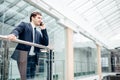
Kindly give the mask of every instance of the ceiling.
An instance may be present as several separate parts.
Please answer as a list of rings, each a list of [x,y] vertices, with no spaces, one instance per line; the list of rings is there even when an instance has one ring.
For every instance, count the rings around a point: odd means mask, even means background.
[[[78,27],[81,28],[94,37],[106,45],[107,45],[108,48],[111,48],[120,47],[120,0],[37,0],[35,1],[40,1],[50,6],[56,10],[60,13],[65,16],[72,21],[77,24]],[[81,29],[78,30],[81,32]]]
[[[58,20],[58,22],[62,22],[70,25],[69,27],[75,30],[75,31],[79,33],[79,32],[83,34],[83,33],[90,37],[92,37],[92,39],[96,39],[96,43],[97,41],[106,45],[108,47],[106,48],[111,48],[120,47],[120,0],[31,0],[32,1],[37,3],[35,4],[39,3],[40,9],[45,11],[49,14],[57,18]],[[27,16],[32,12],[39,9],[32,6],[27,3],[28,1],[30,4],[30,0],[5,0],[0,0],[0,7],[3,7],[1,8],[0,9],[0,22],[3,22],[8,25],[13,26],[18,25],[15,23],[19,23],[21,20],[28,21],[29,19]],[[51,31],[50,34],[53,30],[51,29],[55,28],[56,30],[58,29],[53,26],[59,25],[55,24],[55,22],[56,20],[44,13],[42,13],[43,15],[44,20],[47,25],[52,26],[49,28],[48,26],[49,31]],[[71,23],[69,22],[68,19],[71,21],[73,22]],[[75,24],[76,25],[73,25],[71,24]],[[6,14],[3,14],[4,13]],[[71,26],[72,25],[72,28]]]
[[[18,22],[24,21],[28,22],[29,21],[29,17],[30,13],[34,11],[38,11],[42,12],[43,18],[44,21],[49,23],[54,22],[54,19],[50,16],[44,13],[35,7],[31,5],[30,4],[25,2],[26,1],[20,0],[3,0],[1,1],[0,2],[0,7],[3,7],[1,8],[0,9],[0,22],[4,22],[4,23],[13,27],[14,27],[18,24],[20,23]]]
[[[54,41],[53,38],[54,40],[54,36],[53,34],[57,32],[59,32],[59,34],[62,34],[63,28],[64,27],[62,27],[56,23],[56,20],[51,16],[42,11],[38,8],[37,7],[30,4],[23,0],[0,0],[0,34],[5,35],[9,34],[13,29],[14,28],[22,21],[29,22],[29,17],[31,13],[31,12],[36,11],[37,11],[41,12],[43,17],[43,21],[46,25],[46,29],[47,28],[50,39],[51,40],[49,40],[52,45]],[[58,40],[60,39],[58,38],[57,38]],[[50,27],[47,27],[48,26]]]

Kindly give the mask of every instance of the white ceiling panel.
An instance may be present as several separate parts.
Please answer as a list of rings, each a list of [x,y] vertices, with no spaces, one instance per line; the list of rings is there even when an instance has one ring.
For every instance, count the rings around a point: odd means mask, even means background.
[[[120,0],[115,0],[117,4],[120,4]]]
[[[114,2],[114,0],[102,0],[97,4],[95,5],[100,9],[104,8],[105,7],[110,5],[108,4],[112,4],[110,3]],[[97,1],[99,0],[95,0],[94,3]]]
[[[93,8],[94,5],[93,5],[92,1],[88,1],[87,3],[83,5],[76,9],[76,11],[82,14],[86,12],[90,9]],[[72,7],[74,7],[73,5]]]
[[[66,4],[70,7],[72,7],[75,9],[80,7],[87,3],[89,0],[74,0],[68,1],[64,0],[66,1],[65,5]],[[75,7],[73,7],[73,6],[74,6]]]
[[[102,16],[101,15],[95,7],[91,9],[85,13],[84,12],[84,16],[91,25],[92,25],[97,22],[101,20],[102,20]]]
[[[93,1],[95,5],[97,5],[103,2],[104,1],[106,0],[91,0]]]
[[[101,14],[104,14],[102,15],[106,16],[116,11],[118,11],[118,7],[114,5],[116,4],[114,3],[112,4],[111,4],[101,9],[100,10]]]
[[[105,17],[106,20],[111,22],[112,21],[115,19],[119,19],[119,11],[117,11]]]
[[[114,20],[108,23],[112,26],[113,25],[119,25],[120,24],[120,20],[119,19],[115,19],[117,20]]]

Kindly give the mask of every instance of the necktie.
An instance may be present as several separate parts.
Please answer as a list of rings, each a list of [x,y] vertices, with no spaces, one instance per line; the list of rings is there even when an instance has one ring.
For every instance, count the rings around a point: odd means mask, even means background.
[[[36,28],[34,28],[34,34],[33,43],[35,43],[36,35]]]

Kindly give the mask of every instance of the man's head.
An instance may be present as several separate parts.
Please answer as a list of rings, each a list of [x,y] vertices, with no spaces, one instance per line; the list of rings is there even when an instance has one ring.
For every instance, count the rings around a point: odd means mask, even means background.
[[[33,12],[32,14],[31,12],[30,18],[30,22],[34,23],[36,27],[37,26],[40,26],[40,24],[42,21],[42,14],[38,12]]]

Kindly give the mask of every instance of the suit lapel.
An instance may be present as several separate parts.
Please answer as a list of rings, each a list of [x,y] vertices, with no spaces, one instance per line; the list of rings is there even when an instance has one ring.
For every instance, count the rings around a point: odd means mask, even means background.
[[[31,33],[31,36],[33,42],[33,29],[31,23],[29,23],[29,29]]]
[[[33,29],[31,24],[29,22],[29,28],[32,33],[33,33]]]

